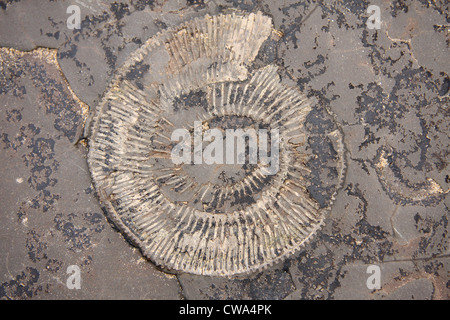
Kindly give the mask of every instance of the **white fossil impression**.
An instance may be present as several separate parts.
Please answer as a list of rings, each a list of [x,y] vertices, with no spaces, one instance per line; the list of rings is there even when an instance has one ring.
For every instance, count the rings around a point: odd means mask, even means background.
[[[236,13],[198,18],[162,32],[150,39],[128,59],[96,108],[89,141],[89,166],[98,196],[114,222],[142,251],[146,257],[168,270],[204,275],[225,276],[253,273],[289,256],[297,250],[319,229],[327,212],[307,193],[305,177],[307,155],[298,148],[306,139],[303,123],[311,108],[307,98],[297,90],[281,83],[277,65],[268,65],[255,70],[252,65],[261,47],[274,31],[271,18],[259,13]],[[263,175],[261,164],[243,165],[196,165],[172,162],[170,155],[174,144],[170,135],[176,128],[185,128],[192,133],[194,121],[201,121],[203,128],[279,128],[279,171],[273,175]]]

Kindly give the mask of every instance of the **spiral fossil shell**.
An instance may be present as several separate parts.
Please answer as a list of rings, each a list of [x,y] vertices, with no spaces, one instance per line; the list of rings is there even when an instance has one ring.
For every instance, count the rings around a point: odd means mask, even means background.
[[[316,232],[323,222],[327,208],[311,196],[307,189],[309,168],[305,164],[309,156],[304,147],[308,137],[303,124],[311,108],[310,102],[298,90],[282,84],[276,65],[269,64],[258,69],[252,65],[261,47],[273,32],[271,19],[260,13],[233,13],[194,19],[176,28],[164,31],[149,40],[128,59],[98,105],[91,129],[88,162],[98,195],[114,222],[142,251],[144,255],[157,264],[169,270],[205,275],[227,276],[255,272],[292,254]],[[193,121],[201,121],[204,128],[280,128],[279,171],[273,175],[262,175],[260,165],[206,165],[174,164],[170,157],[172,145],[170,134],[176,127],[192,130]],[[341,146],[336,143],[335,167],[341,180],[344,165]],[[338,130],[331,134],[338,141]]]

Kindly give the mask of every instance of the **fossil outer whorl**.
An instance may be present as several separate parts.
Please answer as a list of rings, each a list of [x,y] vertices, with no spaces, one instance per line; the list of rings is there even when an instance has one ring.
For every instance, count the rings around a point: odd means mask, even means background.
[[[138,245],[148,258],[167,269],[197,274],[227,276],[257,271],[292,254],[315,233],[322,223],[326,210],[330,203],[321,204],[308,192],[310,169],[306,165],[310,156],[305,147],[308,137],[303,123],[311,110],[309,102],[300,92],[281,83],[277,67],[271,64],[254,71],[251,66],[263,44],[273,32],[271,19],[261,14],[234,14],[197,18],[176,28],[167,30],[148,40],[124,65],[98,105],[91,130],[89,160],[90,169],[99,198],[118,227]],[[208,128],[229,129],[278,128],[280,137],[279,170],[275,175],[265,175],[261,164],[228,165],[212,164],[175,164],[170,157],[174,142],[169,138],[175,128],[184,128],[192,133],[194,121],[201,121],[203,132]],[[337,155],[328,159],[337,171],[337,180],[341,180],[344,165],[339,131],[335,130],[329,136]]]

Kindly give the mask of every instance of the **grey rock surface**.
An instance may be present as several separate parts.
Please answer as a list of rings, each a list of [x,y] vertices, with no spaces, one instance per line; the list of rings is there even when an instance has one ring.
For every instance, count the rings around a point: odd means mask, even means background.
[[[0,0],[0,79],[0,299],[83,299],[94,298],[117,299],[450,299],[449,204],[450,171],[449,166],[449,10],[447,1],[268,1],[264,0],[136,1],[42,1]],[[317,106],[326,108],[343,133],[347,166],[345,178],[323,228],[297,255],[260,273],[243,278],[213,278],[183,274],[175,276],[159,270],[123,237],[103,213],[93,188],[86,162],[88,146],[83,133],[85,123],[117,69],[131,53],[157,32],[198,16],[226,12],[234,9],[263,13],[270,16],[282,36],[277,43],[273,59],[290,77],[292,83],[317,101]],[[67,7],[77,4],[81,9],[81,30],[67,29]],[[380,6],[381,29],[367,29],[368,5]],[[67,269],[73,264],[81,270],[81,289],[69,289]],[[367,284],[369,265],[380,267],[380,288],[370,289]]]

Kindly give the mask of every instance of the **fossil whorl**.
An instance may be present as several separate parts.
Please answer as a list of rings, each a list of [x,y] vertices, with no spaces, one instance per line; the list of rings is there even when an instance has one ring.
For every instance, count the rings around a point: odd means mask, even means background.
[[[89,144],[89,166],[99,198],[118,227],[140,247],[144,255],[157,264],[169,270],[187,272],[197,274],[227,276],[257,271],[292,254],[315,233],[322,223],[329,204],[321,205],[307,190],[309,170],[306,163],[311,155],[306,148],[308,137],[303,124],[311,108],[309,101],[297,89],[288,87],[281,82],[277,67],[271,64],[255,70],[252,65],[261,47],[273,32],[271,19],[259,13],[244,14],[234,13],[194,19],[176,28],[164,31],[149,40],[129,58],[105,93],[95,112]],[[279,128],[279,171],[273,175],[263,175],[261,164],[226,165],[216,164],[209,165],[175,164],[170,157],[174,145],[170,134],[177,128],[184,128],[192,132],[194,121],[201,121],[203,130],[213,127],[223,131],[228,128]],[[337,154],[329,159],[338,173],[337,180],[341,180],[344,166],[339,131],[335,130],[330,136]]]

